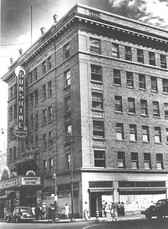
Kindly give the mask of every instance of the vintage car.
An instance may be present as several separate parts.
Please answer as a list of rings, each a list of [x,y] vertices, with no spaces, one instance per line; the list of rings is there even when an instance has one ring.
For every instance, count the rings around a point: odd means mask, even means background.
[[[18,222],[33,222],[31,221],[35,220],[35,216],[33,215],[30,207],[22,206],[18,206],[14,208],[13,214],[10,214],[6,215],[6,222],[10,222],[13,221],[17,223]]]
[[[147,219],[151,219],[153,217],[161,218],[167,216],[168,216],[168,199],[163,199],[159,200],[155,205],[152,205],[144,211],[140,212],[143,214],[144,214]]]

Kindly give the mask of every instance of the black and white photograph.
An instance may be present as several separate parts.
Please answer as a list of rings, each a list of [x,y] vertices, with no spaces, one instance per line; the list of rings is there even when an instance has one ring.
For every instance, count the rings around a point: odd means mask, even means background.
[[[0,0],[0,157],[0,229],[54,229],[168,229],[168,223],[168,0]]]

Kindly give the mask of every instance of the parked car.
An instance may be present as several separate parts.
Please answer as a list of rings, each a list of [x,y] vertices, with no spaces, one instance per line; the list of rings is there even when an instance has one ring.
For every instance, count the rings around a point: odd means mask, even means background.
[[[168,216],[168,199],[163,199],[159,200],[155,205],[152,205],[144,211],[140,212],[143,214],[144,214],[147,219],[150,219],[155,216],[155,217],[160,218],[167,216]]]
[[[14,208],[13,214],[8,214],[10,215],[6,216],[6,222],[10,222],[13,221],[17,223],[20,222],[33,222],[31,221],[35,220],[35,216],[33,215],[30,207],[22,206],[18,206]]]

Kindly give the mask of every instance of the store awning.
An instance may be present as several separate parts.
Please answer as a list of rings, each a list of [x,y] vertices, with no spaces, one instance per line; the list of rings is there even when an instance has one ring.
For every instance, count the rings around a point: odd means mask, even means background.
[[[95,193],[99,192],[100,194],[100,192],[105,193],[105,192],[112,193],[113,193],[114,189],[111,187],[112,188],[108,187],[101,188],[103,187],[99,188],[89,188],[89,192],[94,193]]]
[[[165,193],[166,191],[166,187],[122,187],[118,189],[119,193],[122,194],[149,194],[147,193],[151,194],[160,193]]]

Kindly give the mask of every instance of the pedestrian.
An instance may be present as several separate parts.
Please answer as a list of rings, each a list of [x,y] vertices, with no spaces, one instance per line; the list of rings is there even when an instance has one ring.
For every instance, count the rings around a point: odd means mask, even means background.
[[[38,202],[35,207],[35,212],[36,220],[38,220],[40,216],[40,205],[39,207]]]
[[[48,220],[50,220],[51,222],[52,218],[52,205],[51,203],[48,209]]]
[[[108,207],[107,202],[105,202],[104,207],[104,216],[107,217],[107,216],[108,208],[107,210]]]
[[[125,216],[125,209],[123,201],[121,204],[121,216]]]
[[[69,220],[69,207],[68,203],[66,203],[64,209],[65,207],[65,219]]]
[[[120,201],[117,205],[117,215],[120,216],[121,216],[121,205]]]
[[[45,203],[43,201],[41,212],[41,217],[42,219],[46,219],[47,207]]]
[[[85,201],[84,212],[84,216],[85,220],[89,220],[90,218],[89,210],[88,203],[89,202]]]
[[[52,217],[52,221],[56,220],[55,219],[55,204],[53,204],[55,203],[51,204],[51,209]]]
[[[116,221],[117,219],[117,204],[116,204],[113,202],[112,202],[110,210],[111,216],[113,219],[114,220]]]
[[[35,205],[33,204],[31,208],[32,213],[35,217],[36,214],[35,213]]]

